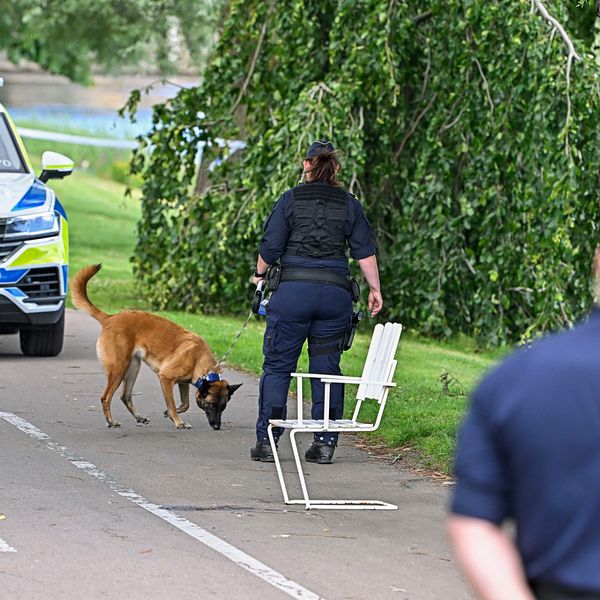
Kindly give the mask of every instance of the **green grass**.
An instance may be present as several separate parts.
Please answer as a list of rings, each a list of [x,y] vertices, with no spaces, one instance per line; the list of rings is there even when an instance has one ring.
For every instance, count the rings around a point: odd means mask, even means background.
[[[387,447],[387,452],[405,457],[412,465],[417,464],[431,471],[450,472],[456,428],[464,412],[468,394],[484,372],[492,366],[501,352],[474,352],[469,341],[462,340],[451,343],[436,343],[413,336],[408,332],[403,332],[397,354],[398,364],[395,379],[398,387],[391,392],[382,423],[378,431],[370,435],[370,443]],[[160,313],[203,336],[209,343],[219,358],[226,351],[243,323],[243,317],[193,315],[174,312]],[[228,362],[256,374],[260,373],[262,362],[262,339],[265,324],[259,317],[251,322],[228,358]],[[371,337],[363,332],[357,335],[351,351],[343,354],[342,371],[350,375],[360,375]],[[350,416],[354,408],[355,387],[347,387],[346,413]],[[307,371],[307,357],[304,351],[297,369]],[[374,417],[377,407],[365,407],[365,416]],[[449,375],[446,386],[440,378],[445,373]],[[402,452],[391,449],[400,448]]]
[[[480,377],[506,350],[502,349],[492,352],[479,352],[472,341],[466,338],[443,343],[417,337],[405,330],[397,353],[398,365],[395,379],[398,386],[390,395],[381,428],[369,437],[372,445],[383,445],[384,451],[427,469],[449,473],[456,429],[465,408],[466,397]],[[90,284],[90,295],[95,303],[109,312],[127,308],[147,308],[135,290],[129,261],[134,245],[136,224],[140,211],[138,199],[124,199],[124,186],[86,173],[76,172],[69,178],[52,184],[66,208],[69,217],[71,242],[71,274],[86,264],[102,262],[105,267]],[[248,307],[240,307],[240,316],[211,316],[172,312],[160,313],[181,325],[202,335],[209,343],[219,358],[226,351],[242,325]],[[259,375],[262,365],[262,339],[265,321],[256,317],[249,324],[246,331],[228,358],[229,364]],[[357,335],[352,350],[343,355],[342,368],[346,374],[360,375],[370,336],[364,332]],[[347,412],[351,412],[353,405],[351,397],[356,389],[348,388]],[[306,352],[299,363],[299,370],[307,370]],[[446,384],[439,378],[447,373]]]
[[[32,161],[39,166],[41,162],[40,158],[44,151],[49,150],[64,154],[73,160],[79,172],[90,173],[125,184],[134,184],[136,180],[128,174],[128,167],[131,151],[126,149],[106,148],[60,142],[23,138],[24,143]],[[43,122],[20,119],[15,122],[19,126],[33,129],[54,131],[56,126],[49,126]],[[100,133],[78,129],[61,125],[60,132],[70,134],[97,137],[107,137],[106,133]]]
[[[124,198],[124,185],[88,174],[75,172],[73,175],[61,181],[51,182],[52,186],[65,207],[69,221],[70,247],[70,271],[71,275],[84,266],[96,263],[103,263],[103,269],[93,282],[94,296],[95,301],[106,310],[120,310],[124,308],[140,308],[145,307],[134,287],[130,259],[135,244],[136,227],[140,212],[139,200],[135,198]]]
[[[397,454],[400,458],[404,456],[410,459],[417,456],[422,466],[445,473],[449,472],[457,425],[464,413],[467,397],[482,374],[494,364],[494,356],[490,353],[477,354],[463,348],[461,344],[432,344],[405,333],[401,339],[395,380],[398,386],[391,394],[384,418],[379,430],[372,435],[375,439],[390,447],[402,448],[403,452]],[[446,383],[440,379],[447,373]]]

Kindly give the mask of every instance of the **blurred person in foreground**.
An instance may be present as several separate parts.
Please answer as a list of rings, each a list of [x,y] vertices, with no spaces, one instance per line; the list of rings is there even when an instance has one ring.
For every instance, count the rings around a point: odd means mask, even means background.
[[[598,247],[594,260],[596,303],[587,319],[570,330],[544,337],[527,348],[516,351],[485,377],[476,390],[459,436],[455,469],[457,483],[452,501],[449,528],[451,540],[462,568],[480,598],[487,600],[600,600],[600,305],[600,251]],[[513,520],[516,530],[515,541],[501,526]]]

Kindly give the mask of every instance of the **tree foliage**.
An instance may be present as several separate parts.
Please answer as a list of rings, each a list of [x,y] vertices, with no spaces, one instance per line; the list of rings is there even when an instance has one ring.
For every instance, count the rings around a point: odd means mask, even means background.
[[[526,0],[514,2],[359,0],[282,0],[276,1],[234,0],[202,86],[181,91],[176,98],[154,109],[154,125],[134,157],[133,170],[143,173],[143,213],[134,260],[138,278],[155,306],[208,311],[246,311],[249,279],[264,220],[282,191],[298,182],[301,155],[312,139],[331,139],[344,153],[342,177],[347,187],[360,198],[376,232],[386,315],[423,332],[441,337],[462,331],[490,343],[522,338],[569,322],[585,313],[590,304],[589,271],[599,214],[598,189],[600,166],[597,115],[600,108],[598,69],[594,56],[596,40],[595,10],[574,13],[568,2],[544,2],[572,36],[583,61],[574,62],[567,91],[565,45]],[[201,142],[217,161],[208,189],[194,194],[196,146]],[[216,139],[245,139],[248,148],[225,161],[228,152]]]
[[[16,63],[22,58],[36,63],[50,73],[64,75],[80,83],[89,83],[93,66],[109,70],[119,70],[125,65],[134,65],[143,60],[157,64],[164,73],[174,70],[177,59],[170,36],[173,31],[178,31],[182,42],[193,59],[200,62],[202,53],[213,30],[220,0],[101,0],[0,0],[0,49],[5,49],[10,60]]]

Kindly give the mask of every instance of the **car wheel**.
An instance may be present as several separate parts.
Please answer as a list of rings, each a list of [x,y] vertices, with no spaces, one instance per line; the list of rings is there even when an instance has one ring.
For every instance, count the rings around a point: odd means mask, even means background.
[[[24,330],[20,330],[20,346],[23,353],[27,356],[57,356],[61,351],[63,346],[65,314],[63,309],[62,314],[58,321],[53,325]]]

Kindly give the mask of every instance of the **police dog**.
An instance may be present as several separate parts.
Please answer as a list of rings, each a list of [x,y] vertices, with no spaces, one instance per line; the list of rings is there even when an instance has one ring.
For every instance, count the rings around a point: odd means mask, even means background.
[[[128,310],[110,316],[91,303],[87,295],[87,282],[102,268],[99,264],[85,267],[76,274],[71,283],[71,297],[74,305],[96,319],[102,327],[97,343],[97,355],[107,374],[107,383],[101,397],[102,407],[108,427],[120,427],[119,423],[112,418],[110,407],[113,396],[119,385],[124,381],[121,400],[138,423],[149,423],[148,419],[138,414],[132,400],[132,391],[142,360],[158,375],[167,408],[166,414],[179,430],[191,427],[178,416],[189,409],[189,383],[197,386],[196,403],[205,412],[212,428],[218,430],[221,426],[221,416],[233,393],[243,384],[231,385],[220,377],[216,361],[206,341],[201,337],[162,317],[142,311]],[[173,389],[178,384],[181,402],[179,406],[175,406]]]

